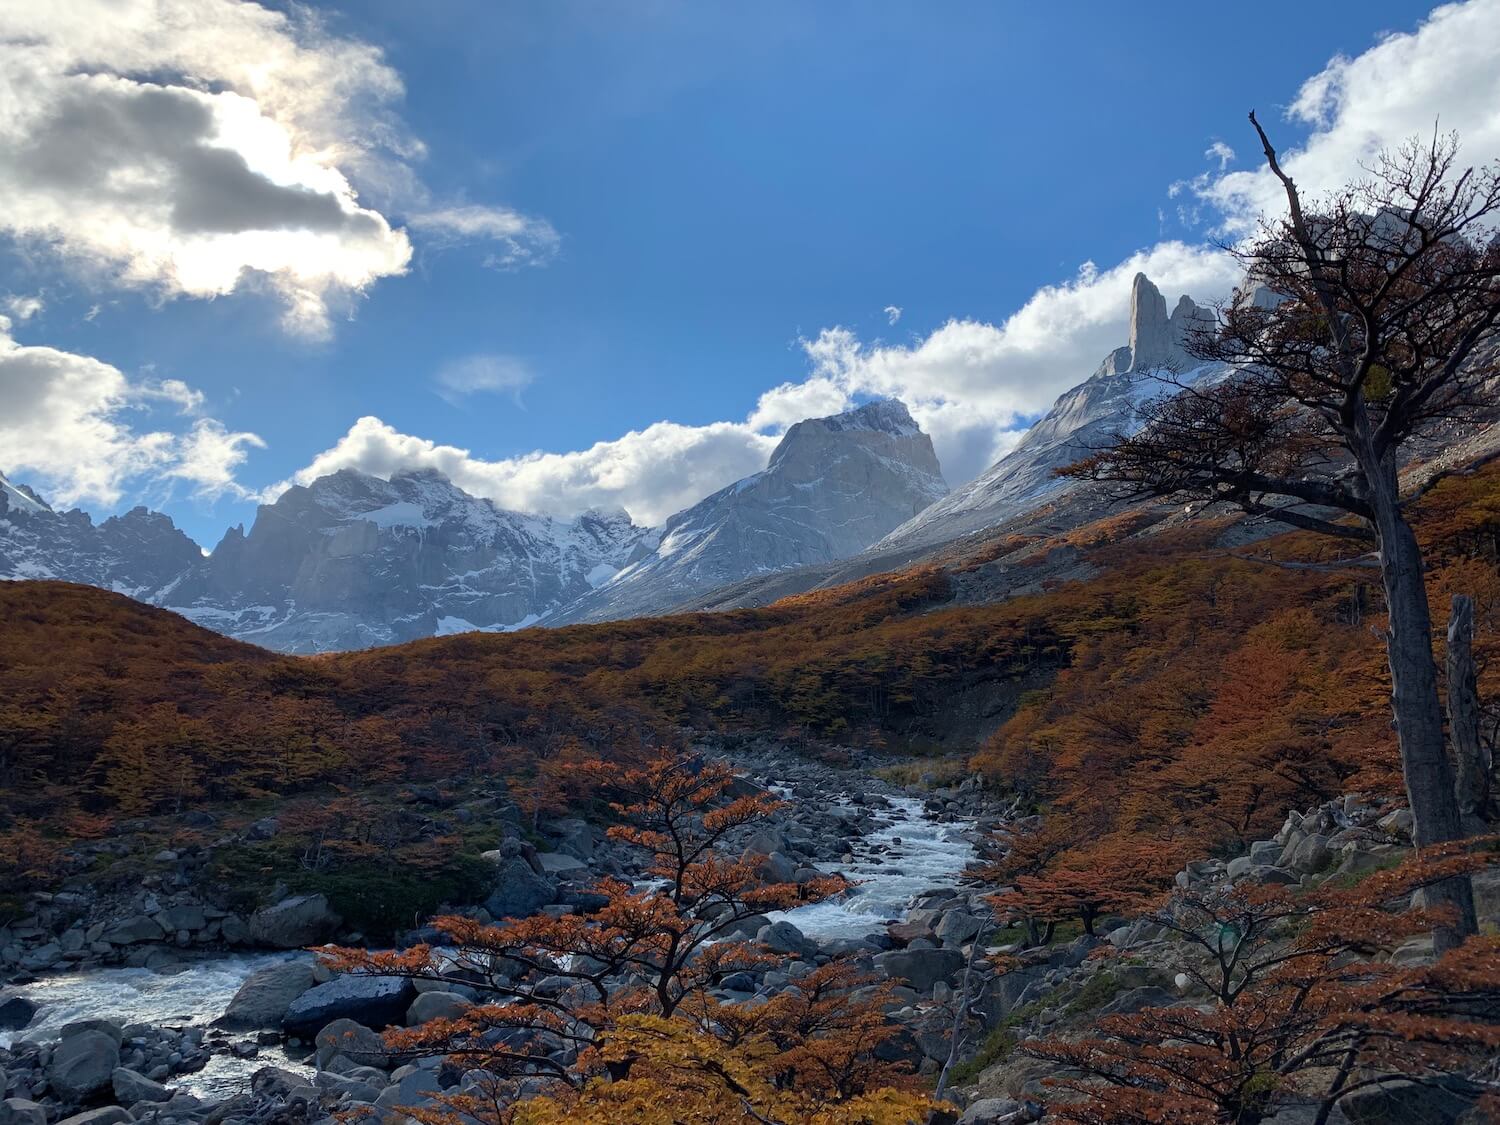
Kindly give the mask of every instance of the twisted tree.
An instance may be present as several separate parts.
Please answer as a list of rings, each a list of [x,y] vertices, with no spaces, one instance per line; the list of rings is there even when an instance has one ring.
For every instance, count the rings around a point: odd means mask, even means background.
[[[1454,136],[1407,144],[1380,157],[1366,178],[1308,206],[1252,112],[1268,166],[1285,191],[1287,212],[1262,222],[1259,237],[1235,249],[1252,283],[1188,341],[1190,354],[1232,367],[1227,378],[1200,381],[1143,407],[1140,430],[1064,471],[1073,477],[1117,483],[1121,498],[1174,497],[1202,499],[1365,545],[1378,553],[1389,617],[1385,634],[1404,779],[1415,820],[1415,842],[1423,847],[1461,838],[1463,830],[1444,734],[1422,553],[1408,519],[1398,473],[1417,440],[1457,436],[1491,409],[1500,337],[1500,166],[1459,168]],[[1449,919],[1438,928],[1441,947],[1451,947],[1476,928],[1469,881],[1455,879],[1430,891]]]

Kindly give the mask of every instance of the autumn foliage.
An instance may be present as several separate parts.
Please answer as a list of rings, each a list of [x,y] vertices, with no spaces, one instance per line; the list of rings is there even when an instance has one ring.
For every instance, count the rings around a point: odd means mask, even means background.
[[[471,1076],[464,1086],[414,1114],[431,1125],[458,1121],[528,1125],[556,1122],[793,1122],[904,1123],[920,1117],[927,1100],[913,1093],[905,1067],[881,1060],[875,1052],[896,1033],[881,1014],[890,989],[837,960],[821,966],[760,1006],[720,1002],[709,991],[731,973],[774,964],[778,960],[745,937],[742,925],[766,912],[819,900],[846,887],[836,876],[795,883],[764,883],[753,863],[726,855],[719,846],[728,834],[769,814],[779,803],[763,791],[735,795],[736,778],[725,766],[660,755],[626,776],[615,837],[651,853],[650,882],[641,890],[608,878],[595,886],[601,904],[588,915],[538,916],[491,925],[456,916],[436,919],[444,945],[386,953],[344,948],[326,956],[336,969],[461,983],[484,994],[485,1001],[457,1016],[387,1033],[387,1045],[396,1055],[440,1053],[459,1061]]]
[[[1289,1106],[1305,1107],[1321,1123],[1340,1097],[1393,1078],[1420,1080],[1476,1070],[1500,1048],[1500,936],[1478,935],[1430,964],[1402,964],[1389,957],[1403,942],[1430,932],[1436,921],[1426,910],[1408,908],[1412,892],[1494,861],[1492,840],[1438,849],[1349,889],[1327,884],[1311,892],[1252,883],[1173,893],[1152,918],[1179,942],[1186,974],[1208,995],[1208,1003],[1146,1009],[1133,1014],[1104,1017],[1080,1040],[1051,1039],[1022,1044],[1023,1052],[1070,1068],[1053,1083],[1061,1096],[1051,1107],[1056,1119],[1094,1125],[1242,1123],[1252,1125]]]

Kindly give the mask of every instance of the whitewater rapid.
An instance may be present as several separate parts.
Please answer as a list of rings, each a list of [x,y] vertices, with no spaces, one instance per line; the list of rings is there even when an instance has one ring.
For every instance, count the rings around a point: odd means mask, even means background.
[[[828,872],[841,871],[857,883],[850,892],[831,900],[771,915],[772,920],[788,919],[808,936],[821,940],[856,938],[880,931],[886,921],[901,920],[913,895],[952,884],[976,856],[963,824],[940,824],[928,817],[919,798],[892,797],[886,815],[891,823],[851,843],[852,862],[827,862],[818,866]],[[258,970],[306,953],[231,956],[195,961],[164,971],[133,968],[104,969],[51,976],[11,990],[39,1005],[37,1017],[22,1031],[0,1031],[0,1048],[18,1040],[49,1041],[66,1024],[78,1019],[105,1017],[122,1023],[207,1027],[225,1011],[243,981]],[[253,1060],[217,1053],[202,1071],[172,1077],[170,1084],[204,1098],[221,1099],[244,1091],[251,1073],[270,1064],[310,1075],[312,1069],[287,1057],[279,1048],[267,1047]]]
[[[883,929],[883,922],[902,920],[911,897],[935,888],[950,886],[976,857],[975,847],[965,832],[965,823],[940,824],[928,817],[920,800],[914,797],[894,797],[890,799],[892,823],[852,843],[853,862],[828,862],[816,865],[827,873],[842,872],[858,884],[847,894],[815,904],[769,915],[774,920],[789,920],[805,934],[816,939],[859,938]]]
[[[264,954],[220,957],[188,963],[179,968],[162,971],[139,968],[115,968],[54,975],[8,991],[33,1001],[40,1009],[27,1027],[18,1031],[0,1031],[0,1048],[20,1040],[46,1042],[55,1038],[63,1025],[86,1018],[108,1018],[126,1026],[133,1023],[205,1028],[221,1015],[242,983],[254,972],[304,954]],[[219,1099],[240,1093],[247,1087],[249,1074],[268,1064],[311,1074],[311,1069],[288,1059],[278,1048],[267,1047],[253,1060],[217,1053],[201,1071],[173,1076],[167,1084],[206,1099]]]

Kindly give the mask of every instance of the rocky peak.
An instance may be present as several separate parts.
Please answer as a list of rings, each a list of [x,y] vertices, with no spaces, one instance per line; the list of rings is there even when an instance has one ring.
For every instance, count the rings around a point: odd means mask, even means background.
[[[850,557],[948,492],[931,441],[899,401],[873,402],[838,415],[799,422],[788,429],[763,471],[733,484],[668,519],[657,545],[614,579],[548,623],[611,619],[670,610],[709,590],[750,577]]]
[[[1141,371],[1166,365],[1170,357],[1171,341],[1165,300],[1156,286],[1142,273],[1137,273],[1132,281],[1129,345],[1131,352],[1130,371]]]

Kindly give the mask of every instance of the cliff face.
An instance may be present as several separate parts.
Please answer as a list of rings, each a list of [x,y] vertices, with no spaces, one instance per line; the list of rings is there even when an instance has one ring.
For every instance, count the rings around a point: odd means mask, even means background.
[[[464,492],[438,473],[426,471],[397,474],[388,481],[347,470],[289,490],[273,504],[262,506],[249,534],[233,528],[210,556],[157,600],[208,627],[284,651],[300,652],[363,647],[474,629],[503,630],[531,624],[616,574],[644,533],[623,513],[590,512],[570,522],[512,512]]]
[[[1161,293],[1142,273],[1133,280],[1129,343],[1110,352],[1091,378],[1061,395],[1011,452],[984,473],[891,532],[872,549],[881,551],[934,545],[977,531],[1053,498],[1070,484],[1054,475],[1057,469],[1076,461],[1117,433],[1133,431],[1141,404],[1174,389],[1160,377],[1167,373],[1181,383],[1214,376],[1214,371],[1189,355],[1185,346],[1194,328],[1212,322],[1212,312],[1183,295],[1169,317]]]
[[[654,552],[624,570],[617,578],[561,612],[550,623],[603,620],[666,611],[710,589],[749,577],[853,556],[948,492],[929,437],[919,429],[902,403],[889,401],[872,403],[840,415],[797,423],[786,432],[764,471],[725,488],[666,521]]]
[[[95,525],[87,514],[77,509],[57,513],[38,494],[23,485],[13,484],[0,474],[0,579],[52,578],[95,585],[146,600],[202,559],[201,550],[164,515],[139,507]]]

